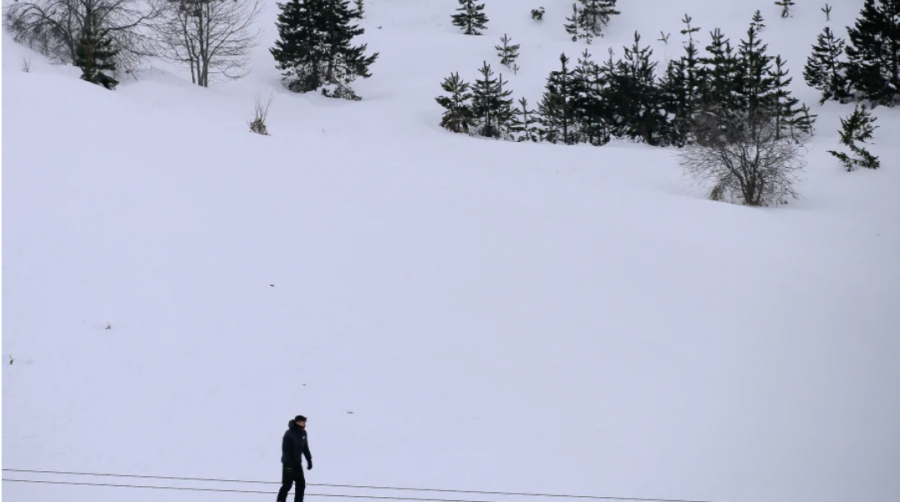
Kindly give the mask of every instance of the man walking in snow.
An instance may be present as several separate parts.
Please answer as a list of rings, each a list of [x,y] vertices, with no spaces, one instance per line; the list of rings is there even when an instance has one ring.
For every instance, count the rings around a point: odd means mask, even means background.
[[[305,487],[305,479],[302,469],[301,458],[306,457],[308,469],[312,470],[312,460],[307,440],[307,434],[305,430],[306,417],[299,415],[289,422],[288,429],[284,435],[282,445],[282,462],[283,466],[282,477],[282,486],[278,492],[277,502],[286,502],[288,493],[293,483],[295,485],[295,502],[303,502]]]

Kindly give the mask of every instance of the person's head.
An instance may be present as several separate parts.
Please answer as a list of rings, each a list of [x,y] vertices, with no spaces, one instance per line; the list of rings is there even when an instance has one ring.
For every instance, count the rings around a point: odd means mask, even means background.
[[[301,428],[305,428],[306,422],[307,421],[306,417],[302,416],[303,415],[299,415],[295,417],[294,422],[297,426]]]

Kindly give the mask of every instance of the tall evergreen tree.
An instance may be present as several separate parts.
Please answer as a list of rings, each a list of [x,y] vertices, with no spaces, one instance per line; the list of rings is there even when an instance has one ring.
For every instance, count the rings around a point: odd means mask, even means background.
[[[823,31],[817,38],[817,44],[813,46],[813,52],[809,57],[804,68],[804,79],[809,86],[822,91],[821,104],[830,99],[835,99],[843,103],[849,99],[844,64],[840,59],[844,50],[844,41],[839,38],[835,38],[833,33],[829,27],[825,27]]]
[[[539,122],[536,118],[534,110],[529,110],[527,100],[523,97],[518,101],[519,105],[514,111],[514,116],[511,127],[512,133],[517,136],[517,142],[528,141],[537,142],[540,137],[540,132],[538,126]]]
[[[474,0],[459,0],[460,7],[457,9],[458,13],[452,16],[452,24],[459,27],[464,30],[464,34],[469,35],[481,35],[481,30],[486,29],[486,25],[489,20],[484,12],[485,4],[479,4]]]
[[[582,5],[578,12],[577,23],[582,32],[581,37],[585,39],[589,44],[593,37],[603,36],[602,30],[609,22],[612,16],[620,14],[616,8],[616,0],[579,0]]]
[[[706,77],[706,84],[703,90],[702,100],[706,105],[715,107],[727,113],[735,113],[742,107],[736,95],[742,84],[742,74],[739,61],[729,41],[718,28],[710,33],[711,37],[710,45],[706,47],[706,56],[702,58],[703,72]]]
[[[607,107],[603,97],[607,84],[606,76],[598,64],[594,62],[590,53],[586,49],[579,59],[578,63],[573,72],[574,80],[574,94],[573,115],[579,134],[579,140],[595,145],[602,145],[608,143],[610,139],[610,133],[607,121]]]
[[[617,72],[610,80],[608,101],[613,104],[615,120],[612,125],[614,134],[628,137],[634,140],[641,140],[650,145],[662,145],[666,143],[667,123],[655,74],[657,63],[651,60],[652,50],[649,46],[640,46],[640,35],[635,31],[633,46],[624,48],[624,58],[616,63]]]
[[[774,91],[772,73],[772,57],[767,54],[767,45],[763,44],[754,25],[752,23],[747,32],[747,38],[742,40],[738,51],[741,74],[740,85],[737,89],[737,97],[742,108],[752,114],[769,109],[772,105]]]
[[[575,104],[577,100],[577,88],[573,71],[569,67],[569,58],[563,53],[560,58],[561,69],[550,73],[543,96],[538,108],[542,127],[542,139],[553,143],[560,142],[567,144],[573,144],[579,141],[575,125]]]
[[[497,91],[499,105],[498,109],[497,118],[498,127],[501,132],[501,139],[514,140],[513,127],[515,123],[516,112],[513,106],[513,98],[511,98],[512,91],[504,89],[505,84],[508,84],[508,81],[504,81],[502,73],[498,75],[498,84]]]
[[[659,83],[660,102],[667,115],[671,118],[668,130],[670,143],[680,147],[684,145],[688,140],[689,133],[692,122],[691,118],[694,110],[688,105],[687,90],[684,74],[684,58],[670,61]]]
[[[435,99],[445,110],[444,114],[442,115],[441,126],[455,133],[469,132],[469,128],[473,125],[473,115],[470,101],[472,97],[469,84],[465,82],[459,77],[458,73],[453,73],[450,77],[446,78],[441,85],[444,91],[450,94],[449,96],[440,96]]]
[[[512,91],[503,89],[502,75],[498,78],[493,78],[494,73],[489,64],[485,62],[480,70],[481,78],[476,80],[472,88],[472,113],[478,127],[477,133],[482,136],[496,138],[501,137],[505,120],[507,122],[512,119],[509,113],[512,101],[509,97]]]
[[[661,96],[663,106],[671,116],[670,133],[670,142],[681,147],[688,141],[689,132],[692,125],[694,113],[698,106],[705,91],[705,77],[700,64],[699,52],[690,35],[700,28],[690,28],[690,19],[687,15],[683,21],[687,27],[681,32],[690,36],[684,47],[685,52],[680,59],[670,62],[660,87]]]
[[[580,37],[579,25],[580,12],[577,3],[573,3],[571,16],[565,18],[567,22],[564,26],[566,32],[570,35],[573,42],[576,42]]]
[[[367,68],[378,58],[378,53],[366,57],[367,44],[352,46],[352,39],[365,31],[353,22],[360,18],[360,13],[351,7],[348,0],[290,0],[283,4],[278,4],[281,11],[276,24],[279,34],[275,47],[270,50],[285,78],[289,89],[298,92],[307,92],[326,86],[336,86],[334,91],[323,90],[323,94],[354,99],[358,99],[348,85],[357,78],[367,78],[371,76]]]
[[[516,68],[515,64],[519,55],[518,51],[520,47],[520,44],[511,44],[511,39],[505,33],[501,40],[501,45],[495,46],[496,49],[501,60],[501,64],[511,69]]]
[[[95,84],[101,85],[107,89],[114,89],[119,82],[112,76],[116,72],[115,58],[118,52],[112,45],[112,40],[104,30],[97,28],[93,22],[87,21],[76,46],[74,65],[82,69],[82,79]]]
[[[326,10],[325,0],[289,0],[288,2],[278,4],[280,12],[277,18],[276,26],[280,37],[270,51],[277,63],[278,69],[282,70],[291,90],[305,92],[317,89],[324,84],[324,70],[328,54],[324,46],[325,35],[324,22],[316,13]]]
[[[880,104],[891,105],[900,99],[900,0],[882,0],[876,5],[875,0],[866,0],[862,10],[853,28],[848,28],[849,42],[845,50],[848,58],[847,69],[847,77],[849,84],[865,98]]]
[[[797,107],[799,100],[791,95],[789,88],[792,78],[788,76],[789,70],[785,67],[786,63],[779,54],[774,61],[774,69],[771,73],[773,91],[771,97],[771,104],[776,127],[776,140],[785,135],[796,139],[805,134],[811,134],[811,128],[799,127],[798,119],[802,110]]]

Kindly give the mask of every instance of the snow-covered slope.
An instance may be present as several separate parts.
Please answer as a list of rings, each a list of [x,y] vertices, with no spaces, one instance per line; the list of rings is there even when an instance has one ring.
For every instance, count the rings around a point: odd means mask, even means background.
[[[182,74],[148,69],[112,93],[80,81],[72,69],[52,65],[3,34],[3,467],[278,480],[280,438],[289,416],[306,413],[315,467],[307,481],[761,502],[892,501],[900,491],[900,162],[899,111],[880,108],[874,153],[882,157],[883,170],[847,173],[824,151],[835,146],[841,105],[818,106],[816,92],[802,85],[801,66],[825,19],[818,6],[796,6],[794,18],[780,19],[772,2],[627,0],[607,37],[590,46],[597,59],[629,42],[635,29],[652,41],[660,30],[673,33],[668,46],[654,42],[657,58],[678,57],[680,20],[686,11],[705,32],[718,26],[736,41],[757,8],[766,16],[765,42],[789,60],[797,95],[820,113],[799,200],[778,209],[754,209],[709,201],[678,169],[672,150],[618,142],[602,147],[495,142],[451,134],[439,128],[438,82],[454,70],[471,79],[484,59],[497,66],[494,45],[504,32],[522,44],[521,73],[508,77],[516,94],[535,102],[561,51],[575,57],[585,46],[569,42],[562,28],[569,0],[545,0],[545,22],[534,23],[527,12],[542,2],[488,0],[489,29],[484,37],[465,37],[450,25],[453,0],[370,0],[365,39],[381,55],[370,79],[355,86],[365,100],[354,103],[286,92],[267,50],[274,38],[274,1],[260,18],[267,31],[248,78],[203,89],[190,86]],[[8,500],[214,500],[226,495],[4,483]],[[256,93],[275,93],[268,138],[248,133],[246,125]],[[831,26],[850,25],[862,2],[834,1]],[[32,73],[20,71],[22,57],[32,59]]]

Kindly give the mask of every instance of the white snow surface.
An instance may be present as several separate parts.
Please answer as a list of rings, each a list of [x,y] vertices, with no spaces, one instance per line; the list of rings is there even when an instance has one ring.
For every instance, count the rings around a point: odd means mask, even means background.
[[[112,92],[80,81],[74,68],[54,64],[3,34],[3,435],[3,467],[278,481],[281,438],[289,418],[305,413],[315,466],[308,483],[343,483],[753,502],[888,502],[900,499],[900,112],[881,107],[873,151],[884,168],[846,173],[826,151],[837,146],[839,120],[853,105],[817,104],[818,92],[804,85],[801,68],[825,20],[819,4],[794,6],[794,18],[782,19],[772,1],[625,0],[605,37],[589,46],[597,61],[628,43],[638,29],[662,63],[681,54],[680,17],[691,14],[704,46],[716,26],[737,43],[757,8],[766,16],[765,43],[788,59],[795,94],[820,114],[798,200],[779,208],[758,209],[707,201],[704,188],[683,177],[673,151],[620,141],[604,147],[509,143],[451,134],[439,127],[439,81],[455,70],[471,81],[484,59],[500,70],[494,47],[505,32],[522,45],[519,75],[505,75],[516,94],[536,103],[561,51],[574,58],[587,46],[569,41],[562,27],[570,0],[486,0],[490,26],[483,37],[465,36],[450,24],[454,0],[368,0],[364,40],[380,55],[371,78],[354,85],[364,101],[348,102],[284,90],[268,49],[276,38],[274,1],[259,19],[265,31],[248,77],[203,89],[191,85],[185,72],[156,62]],[[266,496],[2,483],[4,500],[172,501],[269,500]],[[254,96],[274,92],[268,138],[247,131]],[[835,0],[830,24],[843,37],[863,2]],[[542,4],[548,9],[542,24],[530,20],[529,10]],[[668,45],[655,40],[660,30],[673,33]],[[20,71],[23,57],[32,59],[32,72]]]

